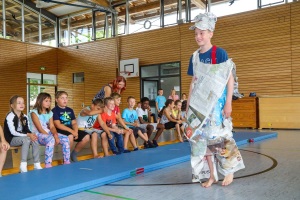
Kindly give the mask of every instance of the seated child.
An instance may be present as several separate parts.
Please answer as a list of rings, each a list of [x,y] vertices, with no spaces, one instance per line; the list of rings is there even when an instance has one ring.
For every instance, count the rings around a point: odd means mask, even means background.
[[[73,146],[74,141],[77,142],[74,149],[71,154],[71,159],[73,162],[77,162],[77,155],[80,150],[88,143],[90,139],[89,134],[81,130],[78,130],[78,127],[73,109],[67,107],[68,100],[68,96],[67,92],[63,91],[57,91],[55,96],[57,105],[52,109],[53,115],[54,124],[57,130],[57,132],[62,134],[68,136],[70,143],[70,150]]]
[[[104,99],[105,110],[104,111],[101,115],[101,118],[106,125],[107,125],[108,129],[111,133],[113,138],[109,139],[109,144],[113,154],[118,155],[124,152],[123,136],[122,135],[124,134],[124,130],[123,129],[119,129],[117,125],[117,119],[116,115],[113,111],[115,106],[114,103],[114,101],[112,97],[108,97]],[[93,127],[97,129],[102,129],[102,127],[100,127],[100,124],[96,122]],[[116,139],[117,144],[117,148],[115,144],[115,139]],[[124,125],[125,126],[124,128],[130,129]]]
[[[159,125],[155,123],[151,123],[149,119],[150,119],[151,113],[150,111],[149,113],[149,100],[147,97],[143,97],[141,100],[141,109],[140,107],[137,111],[138,117],[140,123],[140,127],[146,129],[148,138],[150,139],[152,133],[155,127],[157,130],[158,131],[163,131],[163,129],[161,130],[162,127],[160,126],[156,126]],[[158,145],[156,140],[153,140],[152,143],[157,147]],[[147,143],[143,143],[145,144],[143,145],[147,147],[148,144]]]
[[[165,106],[161,111],[161,117],[162,115],[159,125],[157,126],[166,129],[170,129],[175,127],[178,134],[178,139],[179,137],[180,142],[183,142],[181,135],[181,131],[180,127],[182,126],[182,120],[178,119],[174,119],[172,116],[172,110],[174,106],[174,100],[172,99],[168,99],[165,104]],[[163,131],[157,131],[157,133],[154,138],[154,140],[157,140],[160,136],[162,132]]]
[[[119,106],[121,102],[121,95],[118,93],[112,93],[111,96],[113,98],[115,107],[114,108],[113,112],[116,114],[116,118],[119,126],[121,127],[125,127],[124,134],[124,153],[128,153],[130,152],[127,147],[128,143],[128,141],[131,135],[134,139],[133,132],[133,131],[127,127],[123,119],[122,119],[120,110]]]
[[[155,147],[154,146],[149,139],[147,135],[146,130],[140,127],[139,128],[138,117],[136,110],[133,109],[135,105],[135,99],[133,96],[129,96],[127,99],[128,104],[128,108],[124,109],[123,113],[122,114],[122,118],[124,119],[126,126],[127,124],[129,128],[133,130],[134,135],[130,135],[130,140],[132,144],[134,147],[134,151],[138,149],[136,145],[136,141],[135,138],[137,138],[140,136],[148,146],[144,146],[144,148],[150,147],[149,148]]]
[[[32,151],[34,163],[34,169],[43,169],[40,165],[40,160],[39,145],[37,140],[37,136],[30,131],[28,124],[28,120],[27,116],[23,112],[25,106],[23,97],[16,95],[10,98],[10,103],[11,111],[7,115],[4,124],[4,132],[5,140],[13,147],[18,146],[22,146],[21,155],[20,172],[22,173],[27,172],[27,159],[30,145],[32,145]]]
[[[2,170],[6,159],[7,151],[9,150],[10,146],[6,141],[4,135],[2,127],[0,125],[0,177],[2,177]]]
[[[62,145],[62,149],[64,164],[70,164],[70,149],[69,140],[67,136],[57,133],[56,129],[53,122],[53,114],[51,110],[51,94],[41,92],[37,97],[36,102],[34,106],[29,115],[30,127],[33,133],[35,133],[38,139],[38,143],[45,146],[45,168],[49,168],[52,167],[52,161],[54,150],[54,146],[60,144]]]
[[[102,113],[104,112],[104,107],[103,100],[101,99],[94,99],[91,106],[85,107],[87,108],[82,109],[78,116],[77,121],[78,126],[79,130],[82,130],[90,134],[91,138],[91,142],[90,142],[93,155],[94,158],[99,158],[97,150],[97,143],[98,137],[100,138],[101,136],[101,142],[104,153],[104,156],[109,156],[108,149],[108,139],[107,135],[111,136],[110,132],[107,127],[100,118],[101,125],[103,128],[102,130],[93,128],[94,123],[97,121],[97,118]]]
[[[171,117],[172,117],[176,120],[181,120],[182,122],[182,124],[184,124],[185,118],[183,118],[181,109],[182,105],[182,104],[181,100],[176,100],[175,102],[175,106],[173,107]],[[178,138],[181,142],[183,141],[181,133],[185,132],[184,131],[184,126],[180,126],[180,128],[181,132],[179,133],[178,134]]]

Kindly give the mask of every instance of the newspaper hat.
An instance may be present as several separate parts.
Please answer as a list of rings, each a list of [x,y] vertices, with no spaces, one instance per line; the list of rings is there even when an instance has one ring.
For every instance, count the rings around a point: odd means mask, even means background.
[[[207,12],[203,14],[201,13],[194,18],[195,24],[188,29],[192,30],[196,30],[194,29],[197,28],[201,30],[209,30],[213,32],[215,28],[215,26],[217,19],[216,15],[212,14],[214,13]]]

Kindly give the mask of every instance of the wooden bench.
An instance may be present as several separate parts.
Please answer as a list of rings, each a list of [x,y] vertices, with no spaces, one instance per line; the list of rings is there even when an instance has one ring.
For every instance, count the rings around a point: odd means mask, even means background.
[[[13,168],[17,168],[16,167],[18,168],[20,166],[21,158],[21,146],[16,146],[18,147],[10,147],[11,152],[12,158]]]

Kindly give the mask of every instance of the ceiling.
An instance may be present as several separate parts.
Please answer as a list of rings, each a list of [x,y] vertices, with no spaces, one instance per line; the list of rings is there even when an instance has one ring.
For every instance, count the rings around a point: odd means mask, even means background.
[[[78,5],[79,6],[73,6],[55,3],[49,3],[41,1],[42,13],[48,13],[51,15],[61,18],[69,16],[71,17],[71,24],[72,28],[85,26],[90,27],[92,15],[90,8],[77,7],[80,6],[95,6],[112,9],[118,12],[118,23],[124,23],[126,10],[126,0],[111,0],[110,2],[106,0],[56,0],[59,2]],[[129,3],[129,22],[133,24],[139,21],[160,16],[160,0],[131,0]],[[7,35],[20,39],[22,27],[21,24],[21,5],[12,0],[6,0],[6,25]],[[39,26],[38,21],[38,15],[26,8],[24,13],[25,17],[25,35],[32,37],[38,37],[38,30]],[[164,14],[177,13],[177,0],[164,0]],[[43,36],[48,33],[54,35],[53,26],[54,28],[53,22],[44,18],[43,19],[42,29],[48,31],[43,31]],[[204,9],[206,6],[205,0],[191,0],[191,7]],[[97,26],[103,26],[105,18],[105,12],[96,12],[96,18]],[[35,6],[38,0],[25,0],[25,3],[36,9]],[[212,4],[227,1],[225,0],[211,0]],[[2,1],[0,1],[0,18],[3,18],[2,13]],[[185,1],[182,1],[182,10],[185,10]],[[66,26],[66,20],[60,25]],[[2,27],[2,19],[0,22]]]

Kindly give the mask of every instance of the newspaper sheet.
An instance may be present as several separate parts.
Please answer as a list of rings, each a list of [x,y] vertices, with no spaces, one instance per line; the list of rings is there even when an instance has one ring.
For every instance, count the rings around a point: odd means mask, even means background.
[[[196,77],[193,86],[192,93],[190,97],[190,101],[189,108],[187,114],[187,121],[189,125],[193,130],[193,134],[196,129],[200,129],[205,123],[217,102],[219,98],[222,94],[225,88],[229,78],[230,73],[234,65],[231,59],[226,60],[228,61],[218,64],[207,64],[201,63],[201,65],[194,69],[194,76]]]

